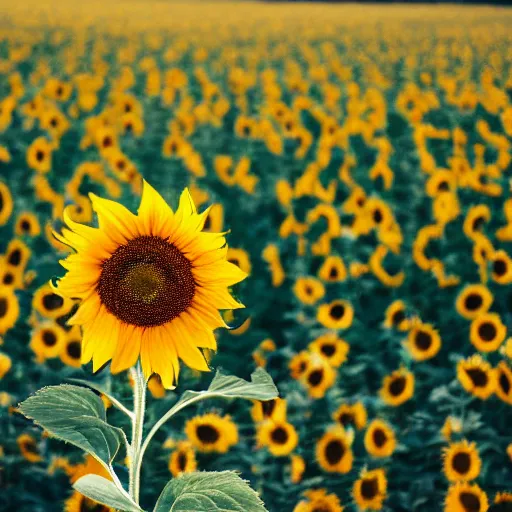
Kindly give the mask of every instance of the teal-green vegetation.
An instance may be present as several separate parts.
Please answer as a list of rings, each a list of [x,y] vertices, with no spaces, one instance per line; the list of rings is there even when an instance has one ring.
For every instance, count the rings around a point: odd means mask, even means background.
[[[117,201],[136,212],[145,179],[174,209],[185,186],[201,213],[212,204],[203,229],[227,234],[228,258],[250,276],[230,290],[246,309],[222,311],[229,328],[216,331],[218,350],[200,350],[210,367],[247,379],[256,367],[264,367],[275,381],[281,398],[268,402],[208,401],[189,407],[160,429],[148,451],[142,474],[141,507],[154,503],[170,477],[174,478],[161,503],[201,480],[189,472],[237,470],[259,493],[269,511],[322,512],[377,510],[400,512],[484,512],[494,506],[512,506],[512,195],[512,11],[481,7],[381,7],[145,2],[28,2],[0,7],[0,508],[5,511],[108,511],[71,488],[86,473],[109,477],[101,465],[43,431],[18,412],[17,405],[40,388],[72,379],[94,381],[113,424],[128,427],[127,419],[105,396],[112,392],[130,407],[133,383],[125,372],[114,378],[106,367],[93,374],[92,364],[81,365],[81,329],[67,324],[78,301],[57,295],[51,285],[66,272],[59,264],[71,250],[51,233],[63,233],[65,215],[76,222],[98,226],[88,193]],[[213,375],[182,365],[176,389],[166,390],[158,373],[151,378],[145,427],[149,430],[186,389],[205,390]],[[113,463],[122,480],[128,477],[122,449]]]

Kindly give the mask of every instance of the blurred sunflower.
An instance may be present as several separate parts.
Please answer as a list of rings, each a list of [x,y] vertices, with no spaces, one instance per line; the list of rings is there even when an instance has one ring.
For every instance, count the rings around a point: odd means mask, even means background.
[[[336,426],[327,431],[317,442],[315,451],[316,453],[316,459],[319,465],[324,471],[340,473],[344,474],[349,472],[352,468],[353,462],[353,454],[350,445],[350,440],[345,431],[342,427]]]
[[[43,459],[39,451],[35,438],[28,434],[23,434],[17,437],[17,442],[18,446],[23,457],[29,462],[34,463],[41,462]]]
[[[398,406],[411,399],[414,393],[414,375],[403,368],[400,368],[384,378],[382,387],[380,391],[380,395],[382,399],[387,405]]]
[[[187,421],[185,428],[185,433],[192,444],[198,451],[207,453],[212,452],[225,453],[234,445],[238,443],[238,430],[236,425],[229,416],[220,416],[214,413],[209,413],[201,416],[197,416]]]
[[[257,429],[257,436],[258,446],[267,447],[270,453],[276,457],[289,455],[297,446],[299,439],[298,435],[294,426],[284,420],[263,422]]]
[[[459,482],[450,486],[450,487],[446,496],[445,503],[445,512],[486,512],[488,509],[488,499],[486,493],[476,484],[472,484],[465,482]]]
[[[0,286],[0,335],[5,334],[9,329],[13,327],[17,320],[19,315],[19,304],[16,296],[11,288],[4,286]]]
[[[166,389],[174,386],[179,374],[179,357],[188,367],[207,372],[209,367],[200,348],[217,349],[213,329],[227,326],[217,310],[244,307],[231,297],[227,288],[245,278],[245,274],[240,269],[226,260],[227,248],[222,234],[201,233],[208,213],[198,214],[187,189],[182,193],[178,210],[174,213],[156,191],[145,182],[138,217],[119,204],[90,194],[99,222],[98,229],[74,223],[65,212],[64,219],[70,229],[64,229],[62,235],[54,234],[61,241],[78,251],[61,263],[69,271],[58,283],[57,292],[65,297],[82,299],[81,306],[68,323],[83,327],[82,364],[93,360],[93,372],[112,359],[111,371],[117,373],[132,366],[140,359],[146,379],[153,373],[159,374]]]
[[[443,450],[444,460],[443,469],[446,477],[450,482],[462,481],[470,481],[476,479],[480,473],[481,465],[481,461],[475,443],[469,443],[465,440],[457,443],[453,443]]]
[[[494,392],[496,387],[496,376],[490,364],[482,358],[480,354],[476,354],[464,360],[460,360],[457,365],[457,378],[465,390],[481,399],[485,400],[491,396]]]
[[[470,342],[481,352],[491,352],[497,350],[505,339],[507,330],[504,324],[503,324],[499,315],[495,313],[484,313],[472,321],[470,329]]]
[[[354,484],[352,491],[354,499],[360,510],[381,510],[387,495],[387,479],[383,469],[377,469],[369,471],[365,469],[362,472],[359,478]]]
[[[186,473],[196,471],[197,467],[195,452],[190,443],[186,441],[180,441],[176,448],[172,453],[169,460],[169,470],[174,477],[176,477],[183,473]]]
[[[479,284],[465,286],[458,295],[456,302],[456,308],[458,313],[466,319],[471,320],[483,313],[487,312],[493,301],[493,296],[486,286]]]
[[[413,359],[417,361],[424,361],[432,358],[438,353],[441,347],[441,339],[437,330],[435,330],[431,324],[421,323],[416,323],[409,332],[406,345]]]
[[[378,419],[374,419],[369,425],[365,434],[364,441],[364,445],[367,452],[374,457],[387,457],[391,456],[395,449],[396,445],[396,441],[394,432],[390,426],[385,421]]]
[[[365,427],[367,419],[367,413],[364,406],[360,401],[353,404],[341,404],[338,408],[332,415],[332,419],[338,423],[344,428],[353,427],[359,430]]]

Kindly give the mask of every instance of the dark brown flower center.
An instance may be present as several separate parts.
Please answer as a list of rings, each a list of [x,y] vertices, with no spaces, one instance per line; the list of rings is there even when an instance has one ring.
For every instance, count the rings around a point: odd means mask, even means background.
[[[398,326],[405,320],[406,316],[404,311],[400,309],[400,310],[394,312],[391,319],[392,323],[394,326]]]
[[[33,454],[39,454],[37,447],[37,446],[34,440],[28,440],[24,442],[23,447],[25,452]]]
[[[339,320],[344,316],[345,312],[345,307],[341,304],[337,304],[333,306],[332,306],[330,310],[330,316],[335,320]]]
[[[478,368],[473,368],[465,370],[475,387],[485,387],[488,382],[488,377],[485,371]]]
[[[271,417],[276,405],[276,400],[270,400],[266,401],[262,401],[261,404],[263,415],[265,417]]]
[[[504,393],[507,396],[511,388],[511,383],[507,375],[504,371],[500,371],[498,381],[499,385],[501,389]]]
[[[18,266],[21,262],[22,256],[21,251],[20,249],[16,249],[10,253],[8,257],[8,263],[14,266]]]
[[[280,426],[271,431],[271,438],[274,443],[282,445],[286,443],[288,441],[289,437],[288,433],[286,429]]]
[[[336,267],[331,267],[331,268],[329,272],[329,278],[332,279],[336,279],[338,276],[338,271]]]
[[[308,377],[308,381],[311,386],[315,387],[319,385],[322,382],[323,378],[323,371],[322,369],[318,369],[311,372]]]
[[[496,275],[500,277],[506,274],[507,270],[507,265],[505,261],[501,259],[498,259],[494,261],[493,266],[493,271]]]
[[[416,335],[415,342],[416,340],[416,346],[419,350],[423,351],[427,351],[430,347],[432,343],[432,338],[430,334],[430,333],[423,331],[419,331]]]
[[[83,497],[83,499],[80,505],[80,512],[107,512],[110,510],[109,507],[103,505],[99,503],[97,503],[90,499],[85,497]]]
[[[336,346],[332,343],[326,343],[321,345],[321,352],[328,357],[332,357],[335,354],[336,350]]]
[[[207,444],[213,444],[218,440],[220,436],[218,430],[214,427],[210,425],[204,424],[206,425],[199,425],[196,430],[197,437],[202,443]]]
[[[80,341],[74,341],[76,340],[69,342],[66,348],[67,354],[73,359],[80,359],[81,355],[81,345]]]
[[[377,496],[378,492],[378,482],[376,478],[372,478],[370,479],[364,479],[361,484],[361,493],[362,497],[366,500],[372,500]]]
[[[406,385],[406,381],[405,377],[400,376],[402,377],[397,377],[393,379],[389,386],[389,391],[391,395],[396,397],[402,394],[405,389]]]
[[[496,328],[493,323],[488,322],[484,322],[479,326],[478,331],[479,335],[482,340],[487,342],[492,341],[494,340],[497,334],[497,332]]]
[[[378,448],[382,448],[385,444],[387,440],[387,435],[382,429],[378,428],[373,431],[373,440],[375,444]]]
[[[56,294],[52,293],[48,293],[43,296],[42,303],[44,308],[48,311],[52,311],[58,309],[63,305],[64,301],[62,297]]]
[[[325,456],[327,460],[330,465],[334,465],[340,462],[343,457],[345,453],[345,448],[343,444],[340,440],[332,440],[326,445],[325,450]]]
[[[116,250],[109,259],[105,260],[98,285],[98,292],[102,302],[112,314],[122,321],[134,325],[147,327],[161,325],[174,319],[190,306],[195,292],[195,285],[190,262],[174,245],[157,236],[141,236],[130,241]]]
[[[458,473],[462,475],[466,474],[470,470],[471,460],[469,454],[465,452],[458,452],[453,458],[452,465],[454,470]]]
[[[470,492],[462,492],[460,495],[460,502],[463,506],[466,512],[480,512],[480,500],[478,496]]]
[[[8,311],[8,302],[7,298],[3,297],[0,297],[0,318],[1,318],[5,317]]]
[[[474,311],[478,309],[482,306],[483,301],[482,296],[476,293],[471,293],[466,297],[465,302],[466,309],[470,311]]]
[[[38,162],[42,162],[43,161],[45,157],[45,153],[41,150],[37,150],[35,154],[35,157]]]
[[[187,461],[187,457],[185,453],[183,452],[181,452],[178,454],[177,463],[179,471],[184,471],[186,467]]]
[[[3,283],[6,285],[11,285],[14,281],[14,275],[11,273],[9,272],[5,274],[3,278]]]
[[[347,426],[355,423],[355,419],[353,414],[346,412],[345,413],[341,413],[338,417],[338,422],[344,426]]]
[[[57,342],[57,337],[54,332],[53,332],[49,330],[45,330],[42,334],[42,340],[44,344],[48,347],[50,347],[54,346]]]

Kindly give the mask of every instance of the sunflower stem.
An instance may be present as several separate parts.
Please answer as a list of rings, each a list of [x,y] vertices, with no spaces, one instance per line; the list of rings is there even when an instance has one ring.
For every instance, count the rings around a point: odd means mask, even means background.
[[[143,434],[144,417],[145,413],[146,385],[146,381],[139,364],[134,368],[130,368],[130,374],[134,383],[133,389],[134,397],[134,406],[132,422],[132,439],[130,447],[129,474],[129,494],[138,505],[139,501],[140,481],[140,474],[141,464],[138,462],[141,455],[141,449]]]

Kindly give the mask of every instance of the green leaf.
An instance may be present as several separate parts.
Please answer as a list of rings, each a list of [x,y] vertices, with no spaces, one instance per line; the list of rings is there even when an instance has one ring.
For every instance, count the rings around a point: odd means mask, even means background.
[[[206,472],[186,473],[170,481],[163,490],[153,512],[266,512],[266,508],[256,492],[234,472],[224,471],[222,472]]]
[[[115,509],[127,512],[142,512],[142,510],[125,491],[120,489],[112,482],[96,474],[88,474],[77,480],[73,486],[75,489],[85,496],[97,502]]]
[[[46,430],[50,435],[76,446],[93,456],[109,470],[110,464],[117,453],[122,442],[126,442],[125,434],[121,429],[110,426],[106,421],[106,414],[102,400],[94,393],[86,388],[70,385],[60,385],[43,388],[20,404],[20,409],[23,414]]]

